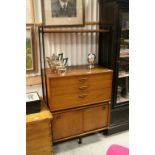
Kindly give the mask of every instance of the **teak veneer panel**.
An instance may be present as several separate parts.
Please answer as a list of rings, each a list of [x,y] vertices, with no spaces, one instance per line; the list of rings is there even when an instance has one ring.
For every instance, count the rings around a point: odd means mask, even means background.
[[[67,94],[59,96],[53,96],[51,99],[51,103],[53,103],[54,104],[50,104],[50,109],[52,109],[52,111],[65,109],[69,108],[73,108],[85,105],[89,105],[91,104],[104,102],[106,100],[110,100],[111,96],[111,88],[105,88],[107,89],[102,89],[94,91],[84,92],[80,93],[70,94],[69,95]]]
[[[80,110],[76,110],[78,111],[71,111],[58,114],[54,114],[54,118],[52,124],[53,138],[54,140],[64,138],[70,136],[76,135],[82,133],[82,123],[83,119],[81,113],[83,112]]]
[[[107,128],[108,124],[109,108],[109,104],[108,102],[100,104],[94,105],[92,105],[87,107],[74,109],[75,110],[69,110],[65,111],[57,112],[53,114],[54,118],[52,123],[53,139],[54,142],[59,140],[64,139],[68,137],[75,137],[76,135],[80,135],[86,133],[86,132],[90,132],[93,130]]]
[[[94,85],[98,85],[98,83],[103,84],[104,87],[110,79],[111,82],[112,79],[110,71],[109,73],[103,73],[101,74],[97,73],[99,74],[81,75],[76,76],[72,75],[74,76],[68,77],[64,76],[63,78],[59,77],[61,78],[48,78],[53,80],[52,81],[50,84],[50,87],[54,88],[55,87],[60,87],[68,85],[68,86],[77,85],[89,84],[90,83]],[[110,84],[109,86],[111,86]]]
[[[100,106],[92,107],[88,108],[84,110],[84,132],[92,130],[101,128],[106,127],[107,127],[108,123],[108,116],[107,118],[109,110],[108,107],[109,109],[109,105],[98,105]]]
[[[48,102],[49,106],[54,118],[52,124],[53,141],[55,142],[59,141],[80,135],[83,135],[87,133],[91,133],[95,131],[108,128],[109,114],[109,104],[111,100],[112,78],[113,71],[103,67],[97,67],[91,70],[86,66],[79,66],[77,67],[68,67],[67,71],[64,75],[60,75],[52,72],[48,69],[46,69],[47,86],[47,90]]]

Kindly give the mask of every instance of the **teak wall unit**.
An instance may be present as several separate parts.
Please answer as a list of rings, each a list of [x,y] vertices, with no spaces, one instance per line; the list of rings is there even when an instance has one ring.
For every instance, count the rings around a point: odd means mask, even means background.
[[[113,72],[107,68],[101,66],[97,66],[93,69],[89,70],[88,66],[72,66],[67,68],[65,75],[60,75],[52,73],[46,66],[45,60],[46,56],[45,54],[44,39],[44,34],[47,33],[108,33],[109,29],[86,30],[80,29],[75,30],[69,29],[64,30],[58,29],[56,31],[46,27],[39,27],[39,35],[40,49],[41,61],[42,83],[43,95],[45,101],[48,105],[53,115],[52,128],[53,141],[54,143],[77,137],[80,141],[81,136],[103,130],[107,129],[109,125],[110,113],[111,94],[112,86],[112,76]]]
[[[100,29],[106,28],[110,29],[110,32],[104,34],[100,33],[99,42],[99,64],[112,69],[114,71],[113,76],[113,85],[112,96],[111,113],[110,126],[108,130],[107,129],[107,134],[110,134],[126,130],[129,128],[129,95],[128,97],[129,91],[129,83],[128,85],[129,79],[129,0],[101,0],[99,1],[100,13]]]

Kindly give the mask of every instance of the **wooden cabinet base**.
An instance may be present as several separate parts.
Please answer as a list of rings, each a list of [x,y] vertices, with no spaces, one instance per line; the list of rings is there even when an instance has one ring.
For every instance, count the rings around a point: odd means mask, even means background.
[[[54,144],[62,142],[73,139],[78,138],[84,137],[84,136],[88,135],[99,132],[104,131],[108,131],[106,130],[107,128],[108,127],[103,127],[105,128],[102,128],[90,131],[85,132],[77,135],[71,136],[64,138],[56,140],[53,141],[53,145]]]
[[[109,122],[109,103],[107,102],[105,103],[98,104],[96,105],[83,107],[71,110],[59,112],[53,114],[52,128],[53,136],[53,142],[58,142],[77,137],[85,136],[84,135],[107,129]]]

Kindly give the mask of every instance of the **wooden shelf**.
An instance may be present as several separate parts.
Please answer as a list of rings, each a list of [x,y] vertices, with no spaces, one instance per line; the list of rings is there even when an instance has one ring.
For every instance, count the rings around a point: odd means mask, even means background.
[[[91,22],[85,22],[85,25],[99,25],[99,22],[95,21]]]
[[[84,29],[79,30],[81,29],[54,29],[44,28],[43,31],[45,33],[90,33],[105,32],[109,32],[109,30],[105,29],[98,29],[94,30]]]
[[[43,26],[43,23],[39,22],[41,23],[26,23],[26,26],[33,26],[34,25],[39,26]],[[95,21],[93,22],[85,22],[85,25],[93,25],[91,26],[95,25],[99,25],[99,22]]]
[[[119,104],[125,102],[129,102],[129,99],[127,98],[121,97],[118,99],[117,97],[117,104]]]
[[[129,55],[120,55],[120,58],[129,58]]]
[[[123,73],[125,74],[121,74],[120,73],[119,78],[129,77],[129,73]]]
[[[122,28],[124,29],[121,29],[121,31],[128,31],[130,30],[126,28]]]
[[[44,24],[40,23],[26,23],[26,26],[35,26],[33,25],[38,26],[42,26]]]
[[[120,58],[125,58],[129,57],[129,49],[121,49],[120,52]]]
[[[129,39],[124,39],[124,42],[129,43]]]

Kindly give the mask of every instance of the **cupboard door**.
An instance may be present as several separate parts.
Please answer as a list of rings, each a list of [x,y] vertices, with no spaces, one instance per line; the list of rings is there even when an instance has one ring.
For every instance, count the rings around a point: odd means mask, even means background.
[[[95,107],[91,107],[89,108],[84,110],[84,132],[95,129],[104,128],[102,127],[107,127],[108,125],[108,117],[109,105],[100,105]]]
[[[72,136],[82,133],[82,111],[80,110],[76,110],[78,111],[72,111],[56,114],[54,114],[53,124],[52,125],[53,139],[56,140],[61,139],[63,138]]]

